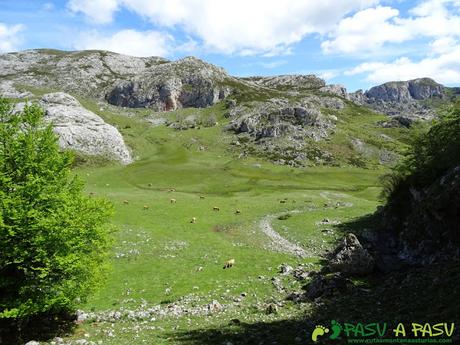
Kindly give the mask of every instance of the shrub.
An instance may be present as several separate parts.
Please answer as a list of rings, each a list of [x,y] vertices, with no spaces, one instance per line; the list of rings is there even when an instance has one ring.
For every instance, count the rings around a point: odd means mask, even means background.
[[[407,194],[413,189],[420,190],[430,185],[448,171],[460,164],[460,102],[456,102],[448,112],[435,121],[428,130],[416,132],[413,138],[408,151],[400,164],[396,166],[391,174],[384,176],[383,180],[384,184],[384,195],[391,204],[405,203]]]
[[[104,264],[108,246],[108,236],[105,224],[112,211],[112,207],[107,200],[88,197],[83,194],[83,182],[71,174],[73,155],[69,152],[61,152],[51,126],[43,123],[43,110],[36,105],[27,105],[21,112],[13,114],[11,104],[0,98],[0,299],[0,318],[23,318],[42,313],[59,313],[72,311],[78,302],[86,297],[97,285],[104,270]]]

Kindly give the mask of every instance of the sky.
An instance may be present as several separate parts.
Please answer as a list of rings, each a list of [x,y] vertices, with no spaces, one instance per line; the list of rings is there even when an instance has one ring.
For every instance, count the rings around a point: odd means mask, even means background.
[[[407,80],[420,77],[430,77],[448,86],[460,86],[460,0],[262,0],[4,0],[0,0],[0,53],[37,48],[50,48],[66,50],[102,49],[135,56],[160,56],[173,60],[192,55],[222,67],[234,76],[293,74],[316,74],[332,84],[343,84],[350,92],[393,80]]]

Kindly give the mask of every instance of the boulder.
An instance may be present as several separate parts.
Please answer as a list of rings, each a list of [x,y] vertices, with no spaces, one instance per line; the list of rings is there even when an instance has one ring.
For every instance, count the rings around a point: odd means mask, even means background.
[[[292,266],[291,266],[287,264],[281,264],[279,267],[279,271],[282,275],[286,275],[290,273],[293,269]]]
[[[346,88],[342,85],[336,84],[329,84],[331,85],[327,85],[319,89],[320,92],[328,93],[331,94],[348,99],[349,98],[348,95]]]
[[[83,107],[74,97],[62,92],[45,94],[40,101],[40,105],[46,110],[45,120],[53,124],[54,130],[59,138],[59,143],[62,148],[69,149],[88,155],[104,156],[110,159],[117,160],[124,164],[128,164],[132,162],[132,158],[129,149],[125,144],[122,136],[116,128],[106,123],[97,115]]]
[[[367,250],[362,246],[355,234],[349,233],[335,250],[329,263],[332,270],[341,272],[347,275],[365,275],[371,273],[374,267],[374,260]]]
[[[319,274],[315,275],[310,283],[305,287],[306,292],[305,296],[309,299],[315,299],[319,297],[329,297],[339,293],[342,293],[350,288],[352,285],[351,281],[344,277],[339,273],[334,273],[330,274],[325,274],[327,275]]]

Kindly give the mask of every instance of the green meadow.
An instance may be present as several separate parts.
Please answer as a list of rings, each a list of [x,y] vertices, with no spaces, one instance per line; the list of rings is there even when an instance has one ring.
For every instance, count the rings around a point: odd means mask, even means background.
[[[79,307],[88,316],[65,340],[72,341],[80,339],[108,344],[202,344],[204,338],[191,336],[226,327],[237,333],[240,326],[300,318],[309,313],[309,304],[295,304],[287,300],[273,313],[266,313],[267,305],[276,300],[284,300],[287,291],[301,290],[301,284],[278,273],[281,263],[297,267],[301,263],[311,270],[320,270],[323,255],[331,249],[343,230],[337,226],[374,211],[379,204],[380,183],[378,178],[386,171],[382,168],[365,169],[347,165],[332,167],[323,166],[296,168],[278,165],[254,158],[239,158],[238,153],[229,144],[233,138],[225,130],[226,121],[221,104],[205,109],[188,109],[167,113],[168,117],[176,119],[193,112],[204,118],[215,115],[219,125],[179,131],[165,126],[152,126],[147,119],[166,115],[142,110],[129,109],[128,115],[114,108],[102,109],[89,100],[81,100],[82,104],[118,128],[138,160],[125,167],[86,157],[79,159],[75,172],[85,180],[87,194],[108,199],[114,204],[115,213],[110,226],[113,239],[109,271],[101,288]],[[301,246],[308,255],[302,258],[286,251],[261,230],[260,221],[268,215],[273,215],[271,223],[273,230],[290,242]],[[307,341],[311,330],[306,328],[295,337]],[[355,124],[354,132],[363,124],[363,118],[356,117],[348,126]],[[228,259],[235,259],[235,266],[224,270],[223,265]],[[285,291],[280,291],[271,280],[278,277]],[[371,126],[381,117],[371,118],[364,125]],[[340,148],[340,139],[346,136],[345,131],[333,144]],[[217,301],[218,306],[209,312],[209,305]],[[159,312],[144,313],[150,307]]]

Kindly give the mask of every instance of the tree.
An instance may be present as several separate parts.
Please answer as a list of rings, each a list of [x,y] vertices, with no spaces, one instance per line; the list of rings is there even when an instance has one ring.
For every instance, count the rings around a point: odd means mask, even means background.
[[[73,155],[69,152],[62,152],[58,145],[58,140],[51,127],[43,122],[44,111],[38,105],[26,105],[22,111],[13,114],[12,105],[6,100],[0,98],[0,312],[0,318],[24,318],[43,313],[59,313],[72,311],[78,302],[86,297],[99,283],[104,270],[108,246],[108,230],[105,225],[112,211],[112,206],[108,201],[83,195],[83,182],[71,173]]]

